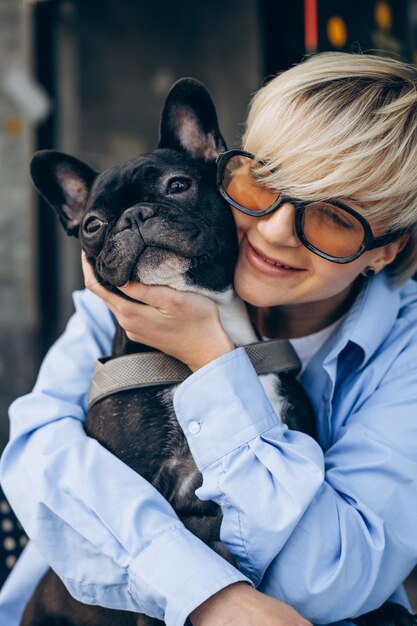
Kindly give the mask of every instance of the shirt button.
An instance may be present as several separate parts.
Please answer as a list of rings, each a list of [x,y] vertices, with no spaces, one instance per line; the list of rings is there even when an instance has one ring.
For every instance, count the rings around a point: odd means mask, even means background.
[[[188,425],[188,429],[189,433],[194,435],[197,434],[200,430],[201,426],[199,422],[192,420],[194,421],[190,421]]]

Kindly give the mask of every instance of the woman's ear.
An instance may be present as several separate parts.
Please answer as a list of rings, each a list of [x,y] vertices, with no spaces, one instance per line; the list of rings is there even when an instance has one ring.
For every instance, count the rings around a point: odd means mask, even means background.
[[[372,265],[376,271],[379,271],[394,261],[399,253],[404,249],[408,242],[410,237],[407,232],[398,239],[382,247],[378,250],[379,254],[373,262]]]
[[[398,240],[399,246],[397,250],[397,254],[403,250],[407,244],[410,238],[410,234],[406,233]]]

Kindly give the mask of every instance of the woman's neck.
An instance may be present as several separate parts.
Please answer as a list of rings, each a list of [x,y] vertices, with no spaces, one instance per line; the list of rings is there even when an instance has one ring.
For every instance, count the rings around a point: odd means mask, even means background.
[[[250,319],[262,336],[270,338],[288,339],[306,336],[322,330],[336,321],[346,313],[352,305],[360,289],[361,281],[358,281],[333,298],[310,303],[259,308],[248,304]]]

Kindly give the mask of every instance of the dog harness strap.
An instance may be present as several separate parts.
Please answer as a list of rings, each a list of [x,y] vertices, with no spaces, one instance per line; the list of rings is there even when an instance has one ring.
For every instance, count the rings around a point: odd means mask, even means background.
[[[88,403],[89,408],[101,399],[124,390],[147,387],[179,384],[193,373],[184,363],[160,352],[144,352],[105,360],[97,360],[90,389]],[[301,369],[301,364],[297,354],[288,340],[269,340],[243,346],[258,375],[272,373],[288,372]]]

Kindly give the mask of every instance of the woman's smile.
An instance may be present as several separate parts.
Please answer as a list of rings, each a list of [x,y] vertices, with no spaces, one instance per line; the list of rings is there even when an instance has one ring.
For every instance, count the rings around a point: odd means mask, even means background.
[[[244,255],[249,264],[258,271],[269,276],[280,277],[293,277],[301,272],[307,271],[303,268],[295,265],[291,262],[264,254],[262,250],[256,247],[245,237],[242,243]]]

